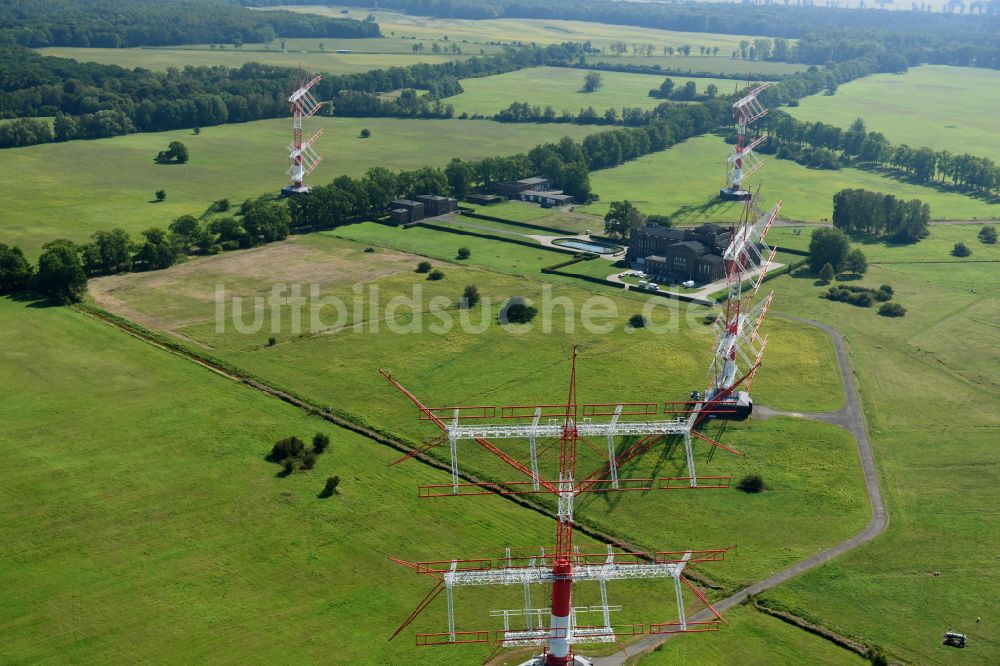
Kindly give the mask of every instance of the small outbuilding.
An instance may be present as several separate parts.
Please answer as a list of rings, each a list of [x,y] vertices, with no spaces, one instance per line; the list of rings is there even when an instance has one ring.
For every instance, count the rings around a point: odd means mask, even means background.
[[[418,201],[401,199],[390,202],[390,219],[397,225],[409,224],[424,219],[424,204]]]

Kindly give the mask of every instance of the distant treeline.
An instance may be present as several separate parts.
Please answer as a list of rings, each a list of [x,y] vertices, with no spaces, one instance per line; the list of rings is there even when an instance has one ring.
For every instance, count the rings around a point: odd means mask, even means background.
[[[900,242],[914,242],[927,235],[930,216],[930,206],[917,199],[905,201],[891,195],[859,189],[845,189],[836,193],[833,198],[833,215],[832,220],[834,227],[849,233],[858,233],[878,237],[888,238]]]
[[[252,11],[225,0],[33,0],[26,2],[3,0],[0,4],[0,37],[28,47],[66,46],[111,48],[206,43],[232,43],[269,42],[278,37],[320,37],[363,38],[380,36],[378,25],[372,22],[280,11]]]
[[[682,77],[728,79],[741,82],[745,82],[748,77],[747,73],[719,72],[712,72],[705,70],[684,69],[673,67],[663,67],[659,64],[647,65],[610,63],[603,61],[593,63],[573,63],[571,67],[593,70],[654,75],[662,75]],[[769,74],[753,73],[751,79],[759,81],[780,81],[786,76],[781,74]]]
[[[1000,0],[990,0],[977,6],[983,15],[959,15],[938,13],[873,10],[771,4],[610,2],[596,0],[380,0],[379,7],[397,9],[415,15],[477,19],[503,18],[560,19],[589,21],[687,32],[766,36],[801,40],[792,56],[799,62],[816,64],[853,59],[865,55],[878,57],[879,51],[901,53],[911,65],[926,62],[1000,68],[1000,49],[995,36],[1000,33]],[[298,0],[240,0],[244,5],[297,4]],[[335,4],[330,0],[321,4]]]
[[[252,63],[233,69],[222,67],[188,67],[157,72],[43,56],[21,46],[0,46],[0,118],[22,118],[0,128],[0,147],[23,146],[52,141],[113,136],[138,131],[158,131],[251,121],[288,115],[287,98],[295,73],[292,69]],[[354,74],[327,76],[313,89],[320,100],[332,100],[336,116],[450,116],[450,109],[437,101],[463,91],[458,79],[503,73],[531,66],[565,62],[582,54],[582,46],[569,44],[504,50],[499,54],[437,64],[424,63]],[[430,95],[403,94],[396,99],[381,99],[377,93],[405,89],[425,89]],[[55,128],[29,118],[56,116]]]
[[[557,185],[581,201],[587,201],[591,196],[588,171],[613,167],[640,156],[665,149],[690,137],[708,132],[728,117],[729,109],[725,102],[717,101],[710,104],[672,106],[665,110],[661,119],[643,128],[623,128],[587,136],[579,143],[567,137],[556,143],[540,144],[526,154],[492,157],[470,161],[454,159],[442,170],[427,167],[414,171],[395,174],[381,167],[371,168],[361,180],[342,176],[325,186],[314,187],[308,197],[294,197],[289,202],[292,230],[332,228],[384,213],[393,198],[430,194],[463,196],[474,191],[489,191],[499,182],[518,179],[540,174],[555,180]]]
[[[819,122],[804,122],[780,111],[773,111],[763,123],[771,135],[771,150],[776,151],[779,158],[794,159],[809,166],[837,169],[842,161],[886,166],[901,170],[920,183],[949,180],[961,188],[989,194],[1000,192],[1000,169],[992,159],[966,154],[953,154],[948,151],[936,151],[927,147],[913,148],[905,144],[892,145],[881,132],[868,132],[862,119],[858,119],[847,130]]]

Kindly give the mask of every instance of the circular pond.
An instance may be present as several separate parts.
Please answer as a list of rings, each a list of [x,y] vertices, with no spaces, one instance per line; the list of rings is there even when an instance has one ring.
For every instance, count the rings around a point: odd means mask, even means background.
[[[590,252],[600,254],[615,254],[625,249],[621,246],[592,241],[584,240],[577,238],[559,238],[552,241],[554,245],[582,251]]]

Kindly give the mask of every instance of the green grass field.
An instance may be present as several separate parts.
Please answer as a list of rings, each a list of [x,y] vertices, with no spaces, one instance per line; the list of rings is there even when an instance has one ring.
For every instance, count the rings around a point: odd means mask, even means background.
[[[784,109],[801,120],[820,121],[846,129],[858,117],[863,118],[869,130],[882,132],[891,142],[916,147],[925,146],[954,153],[967,153],[994,158],[1000,150],[1000,138],[996,130],[996,109],[1000,103],[1000,72],[983,68],[966,68],[928,65],[914,68],[902,75],[878,74],[841,85],[834,96],[817,95],[801,100],[799,107]]]
[[[918,243],[903,245],[871,240],[852,240],[853,246],[862,249],[869,262],[879,263],[920,262],[949,263],[959,264],[984,261],[1000,261],[1000,246],[981,243],[976,236],[984,224],[936,224],[930,226],[930,235]],[[808,250],[811,232],[810,227],[774,227],[768,235],[766,240],[769,244],[793,249]],[[954,245],[959,242],[964,242],[972,251],[972,256],[965,258],[951,255]],[[801,229],[801,233],[796,235],[793,229]]]
[[[11,390],[0,407],[0,438],[4,443],[5,464],[0,475],[0,582],[5,594],[0,609],[0,650],[6,663],[213,662],[239,660],[297,663],[329,661],[397,663],[422,659],[410,632],[389,644],[386,639],[432,585],[389,561],[388,554],[413,559],[489,555],[510,544],[549,543],[550,523],[534,513],[491,498],[432,506],[416,499],[416,484],[441,482],[445,475],[418,464],[386,469],[399,453],[337,428],[66,308],[39,308],[5,299],[0,300],[0,375]],[[279,479],[276,466],[262,459],[275,439],[292,434],[307,437],[318,430],[331,434],[332,445],[313,471]],[[472,629],[495,627],[483,607],[460,595],[462,625]],[[486,657],[488,647],[438,652],[434,663],[458,664]],[[418,622],[418,631],[437,631],[446,624],[440,599]],[[325,500],[315,497],[329,475],[340,475],[342,495]],[[518,595],[481,595],[486,608],[516,606]]]
[[[874,542],[765,595],[841,633],[858,636],[881,645],[908,662],[926,664],[991,664],[1000,650],[994,625],[995,587],[991,584],[1000,532],[991,517],[1000,505],[1000,459],[995,446],[1000,428],[998,331],[1000,327],[1000,282],[994,263],[965,263],[938,255],[958,238],[974,237],[975,226],[934,226],[930,238],[916,245],[896,248],[872,247],[868,251],[877,258],[860,285],[892,284],[896,300],[909,310],[904,319],[884,319],[871,310],[817,298],[823,287],[813,286],[813,277],[782,277],[775,281],[775,309],[830,322],[844,332],[858,380],[891,519],[887,533]],[[969,647],[961,652],[941,645],[941,634],[950,627],[970,635]],[[996,250],[972,241],[973,257],[996,260]]]
[[[600,113],[609,108],[614,108],[620,112],[623,107],[651,109],[664,101],[647,95],[650,89],[658,88],[662,81],[660,77],[641,74],[630,74],[614,72],[600,72],[604,86],[591,94],[581,90],[588,70],[560,67],[537,67],[484,78],[462,79],[462,86],[466,92],[446,100],[454,105],[456,113],[480,114],[490,116],[510,106],[513,101],[526,102],[542,107],[552,106],[558,115],[565,109],[575,115],[582,109],[592,107]],[[728,90],[733,82],[720,79],[672,77],[677,87],[683,86],[687,80],[694,80],[700,94],[707,86],[714,83],[721,91]]]
[[[729,626],[716,633],[676,637],[654,652],[636,659],[637,666],[662,666],[680,664],[695,666],[739,665],[744,666],[799,666],[803,664],[838,666],[852,665],[861,666],[870,662],[824,639],[806,632],[777,619],[741,605],[725,615]]]
[[[132,275],[95,281],[96,297],[131,318],[172,333],[278,385],[417,443],[433,434],[388,384],[377,380],[377,369],[388,368],[429,404],[518,404],[561,400],[567,377],[567,355],[574,342],[580,349],[579,381],[581,401],[678,399],[703,383],[709,338],[701,307],[688,314],[674,303],[658,298],[653,323],[667,326],[626,333],[623,326],[629,315],[641,310],[641,302],[612,294],[601,297],[603,306],[617,309],[611,333],[588,330],[580,317],[585,300],[596,295],[572,286],[441,263],[446,279],[429,283],[413,273],[417,257],[392,251],[362,253],[364,246],[318,234],[258,250],[192,262],[161,274]],[[739,459],[698,449],[699,474],[765,474],[774,491],[750,498],[735,490],[695,493],[652,493],[637,506],[615,497],[588,497],[577,505],[584,521],[652,549],[665,542],[741,544],[728,563],[711,574],[730,585],[743,583],[800,559],[860,528],[866,513],[853,441],[844,431],[820,424],[783,419],[730,426],[724,439],[749,455]],[[776,321],[771,331],[774,352],[755,392],[759,401],[792,409],[833,409],[843,401],[829,340],[811,329]],[[465,285],[476,284],[491,307],[486,322],[492,321],[498,304],[514,293],[533,299],[544,314],[522,335],[490,323],[482,333],[466,332],[458,323],[445,333],[430,326],[438,317],[420,308],[422,327],[406,332],[417,320],[412,307],[404,306],[385,316],[368,305],[357,311],[355,282],[374,282],[382,305],[412,295],[414,282],[422,289],[423,304],[438,296],[453,303]],[[323,298],[337,296],[350,306],[340,322],[333,306],[321,312],[325,330],[296,334],[290,311],[283,309],[278,328],[240,335],[230,323],[221,334],[215,324],[214,285],[226,284],[227,293],[250,297],[266,294],[273,283],[293,284],[307,281],[321,285]],[[623,470],[630,477],[683,475],[683,449],[673,445]],[[462,451],[468,467],[485,477],[511,481],[511,474],[468,447]],[[692,520],[649,529],[650,517],[665,511],[688,511]],[[581,465],[597,466],[596,451],[580,450]],[[804,380],[793,387],[777,378],[800,375]],[[572,331],[564,322],[566,304],[573,308]],[[482,322],[483,313],[475,308],[468,316],[473,325]],[[640,356],[656,360],[639,366],[629,360]],[[553,303],[552,316],[545,318],[546,302]],[[266,345],[271,334],[278,344]]]
[[[591,181],[594,191],[600,195],[600,202],[579,208],[580,212],[603,216],[608,211],[610,201],[628,199],[637,205],[643,213],[673,214],[676,222],[681,224],[737,219],[739,207],[732,203],[719,203],[715,198],[725,179],[725,160],[730,149],[719,137],[707,135],[688,140],[668,150],[642,157],[615,168],[593,172]],[[782,219],[803,221],[828,221],[832,214],[832,196],[843,188],[860,188],[893,194],[902,199],[918,198],[930,204],[933,219],[979,219],[1000,217],[1000,205],[926,187],[905,183],[871,172],[848,168],[837,171],[809,169],[788,160],[780,160],[767,156],[764,166],[746,181],[751,187],[763,182],[762,197],[765,203],[772,203],[780,198],[783,202]]]
[[[215,199],[228,198],[234,203],[280,189],[286,182],[286,147],[291,135],[290,120],[279,119],[204,128],[198,136],[188,130],[137,134],[115,138],[44,145],[0,151],[0,177],[6,184],[0,197],[5,212],[0,217],[0,242],[19,245],[29,257],[37,256],[43,243],[61,237],[84,242],[95,230],[122,227],[134,235],[152,226],[164,227],[182,214],[202,214]],[[324,184],[343,174],[358,176],[372,166],[388,164],[397,170],[427,165],[444,166],[451,157],[472,158],[516,153],[567,134],[579,139],[596,131],[592,126],[504,125],[483,121],[325,118],[311,119],[311,129],[326,129],[318,149],[327,157],[310,178],[313,184]],[[190,149],[190,162],[184,165],[156,165],[152,158],[172,140],[181,140]],[[163,203],[152,203],[155,190],[164,188],[168,196]],[[369,128],[373,135],[367,139],[358,138],[361,128]]]
[[[339,74],[360,72],[419,63],[442,63],[452,59],[469,57],[471,50],[461,55],[444,55],[432,54],[428,45],[425,53],[418,54],[411,52],[412,40],[314,40],[293,50],[293,45],[287,44],[283,53],[278,45],[265,50],[258,45],[247,45],[239,50],[228,47],[223,50],[213,50],[206,46],[120,49],[98,48],[56,47],[40,49],[41,54],[74,59],[83,62],[95,62],[131,68],[139,67],[162,72],[171,67],[182,69],[186,66],[222,66],[237,68],[248,62],[294,68],[300,65],[313,72]],[[352,49],[351,54],[335,54],[334,50],[343,48]],[[367,52],[364,48],[386,48],[385,52]],[[325,51],[318,50],[318,41],[323,41]],[[479,47],[475,47],[475,54],[479,55]]]
[[[628,44],[653,44],[659,52],[663,46],[691,45],[697,53],[697,46],[720,47],[720,52],[728,56],[744,38],[752,41],[753,37],[723,34],[666,31],[633,26],[613,25],[578,21],[520,19],[496,19],[484,20],[438,19],[377,10],[350,8],[352,17],[363,17],[370,13],[374,14],[383,34],[428,39],[440,39],[446,36],[452,41],[461,42],[467,40],[474,43],[498,41],[508,43],[516,41],[543,44],[591,41],[595,47],[605,49],[613,42],[623,41]],[[304,3],[301,7],[284,6],[280,9],[338,16],[344,7],[310,6]]]

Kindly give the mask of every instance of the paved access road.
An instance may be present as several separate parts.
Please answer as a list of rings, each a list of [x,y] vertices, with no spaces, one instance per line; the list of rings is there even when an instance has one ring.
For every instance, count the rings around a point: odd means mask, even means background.
[[[858,393],[849,365],[843,338],[835,328],[817,321],[787,315],[771,314],[780,318],[816,327],[826,332],[832,337],[846,394],[846,406],[836,412],[824,413],[793,413],[776,411],[763,406],[754,406],[755,417],[789,416],[819,420],[840,426],[851,432],[856,439],[871,510],[871,518],[864,530],[846,540],[744,589],[714,604],[715,609],[723,612],[745,601],[748,597],[770,589],[820,565],[873,539],[885,530],[888,524],[888,518],[883,501],[868,435]],[[629,655],[634,655],[651,650],[675,636],[670,634],[648,636],[629,646]],[[594,666],[622,666],[629,656],[620,651],[607,657],[593,659]],[[711,611],[705,609],[689,617],[688,621],[702,621],[712,619]]]

